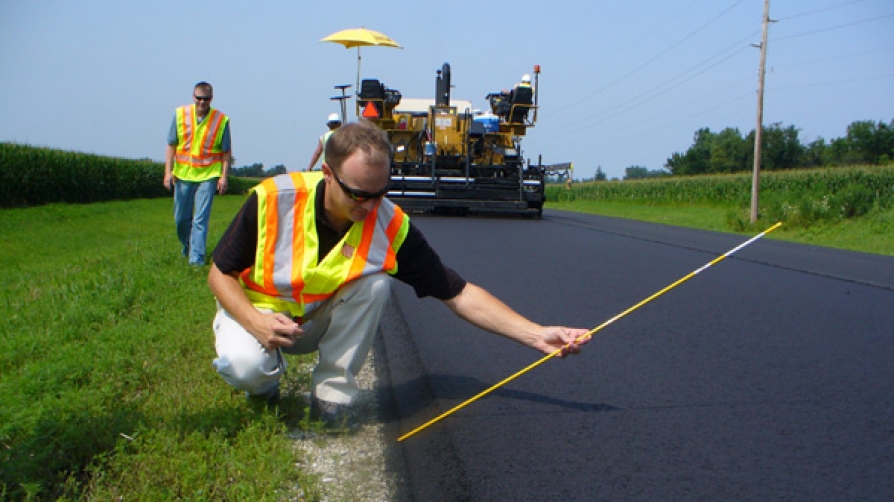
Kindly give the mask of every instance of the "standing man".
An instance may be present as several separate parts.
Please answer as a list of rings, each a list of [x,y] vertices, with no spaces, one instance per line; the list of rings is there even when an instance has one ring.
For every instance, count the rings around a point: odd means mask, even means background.
[[[324,151],[326,143],[335,130],[340,127],[342,123],[337,113],[331,113],[328,117],[326,126],[330,129],[320,137],[316,148],[314,152],[310,163],[306,171],[312,171],[318,160],[322,163],[326,162]]]
[[[213,324],[217,355],[213,365],[227,383],[254,398],[270,401],[279,398],[279,382],[285,367],[283,353],[300,354],[318,351],[318,362],[312,373],[311,415],[331,424],[357,425],[352,403],[359,391],[356,376],[364,363],[382,313],[390,297],[392,277],[412,286],[418,297],[437,297],[462,320],[548,354],[561,350],[563,355],[578,352],[588,329],[541,325],[530,321],[480,287],[465,280],[445,265],[401,208],[385,198],[390,180],[391,145],[385,133],[370,122],[363,121],[339,127],[326,144],[326,160],[320,173],[292,173],[268,179],[256,186],[216,247],[208,280],[219,307]]]
[[[193,99],[195,103],[177,108],[168,136],[165,164],[164,184],[167,189],[174,191],[174,219],[183,254],[193,266],[204,266],[207,233],[214,193],[225,194],[228,184],[227,180],[232,158],[228,115],[210,107],[214,90],[208,82],[200,82],[194,86]]]

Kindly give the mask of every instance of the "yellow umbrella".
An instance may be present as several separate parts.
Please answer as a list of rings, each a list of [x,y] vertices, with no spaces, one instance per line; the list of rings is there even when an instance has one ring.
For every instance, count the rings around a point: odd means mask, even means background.
[[[331,42],[340,44],[349,49],[357,46],[357,83],[356,92],[359,92],[360,79],[361,59],[360,47],[365,46],[381,46],[397,48],[402,48],[398,43],[389,37],[379,32],[361,27],[339,31],[328,36],[320,40],[322,42]]]

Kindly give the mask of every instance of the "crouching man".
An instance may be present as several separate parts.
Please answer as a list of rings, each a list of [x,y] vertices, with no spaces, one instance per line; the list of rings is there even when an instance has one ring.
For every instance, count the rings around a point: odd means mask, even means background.
[[[480,328],[511,339],[547,354],[562,350],[562,355],[578,352],[587,329],[540,325],[528,320],[483,289],[466,281],[444,264],[401,208],[385,198],[390,177],[391,146],[385,133],[372,123],[362,122],[340,126],[326,143],[322,172],[285,174],[266,180],[255,187],[215,249],[208,282],[220,305],[213,324],[217,355],[213,365],[226,382],[254,399],[275,400],[279,395],[279,383],[286,365],[283,355],[319,352],[318,363],[312,371],[311,415],[333,425],[357,420],[351,406],[359,391],[356,377],[365,361],[384,308],[389,300],[392,277],[412,286],[418,296],[439,298],[458,316]]]

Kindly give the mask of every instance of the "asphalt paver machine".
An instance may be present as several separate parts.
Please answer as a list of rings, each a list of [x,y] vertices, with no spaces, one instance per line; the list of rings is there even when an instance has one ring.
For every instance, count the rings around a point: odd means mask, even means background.
[[[540,67],[534,66],[534,83],[487,95],[490,110],[483,112],[473,109],[470,101],[451,100],[451,72],[449,64],[445,63],[437,72],[434,99],[407,99],[397,90],[388,87],[377,79],[365,79],[361,83],[356,102],[358,116],[374,122],[388,134],[394,150],[389,198],[410,212],[491,213],[516,214],[531,218],[540,218],[545,198],[544,192],[545,166],[524,160],[521,143],[529,128],[533,127],[537,118],[537,89]]]

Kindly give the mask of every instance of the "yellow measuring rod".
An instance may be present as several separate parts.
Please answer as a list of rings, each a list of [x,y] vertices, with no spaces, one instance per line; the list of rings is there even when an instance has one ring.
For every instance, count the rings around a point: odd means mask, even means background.
[[[653,300],[742,249],[781,226],[782,222],[778,223],[734,248],[719,256],[710,262],[683,277],[593,329],[576,340],[578,342],[582,341]],[[402,441],[410,437],[501,387],[561,353],[560,349],[544,357],[467,400],[398,438],[398,441]]]

